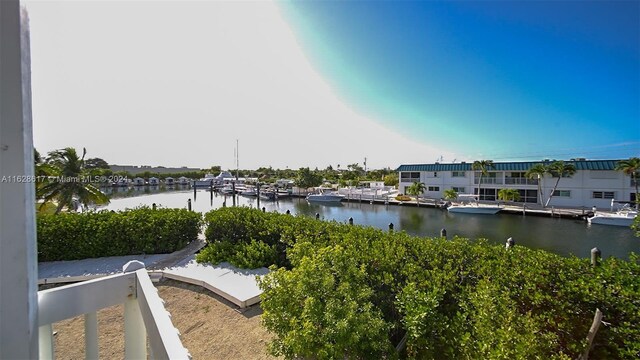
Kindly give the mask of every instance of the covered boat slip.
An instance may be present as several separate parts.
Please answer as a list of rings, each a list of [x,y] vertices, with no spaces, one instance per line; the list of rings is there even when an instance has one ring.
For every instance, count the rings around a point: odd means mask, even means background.
[[[257,285],[256,276],[264,276],[270,271],[266,268],[262,268],[250,270],[238,269],[227,263],[215,265],[195,263],[195,255],[191,255],[178,263],[166,268],[149,272],[151,279],[158,282],[161,278],[168,278],[201,286],[221,296],[241,308],[247,307],[259,302],[261,291]],[[38,284],[45,284],[78,282],[102,277],[122,272],[123,265],[133,260],[137,260],[147,264],[147,268],[152,267],[171,254],[164,255],[147,255],[116,257],[110,257],[69,261],[48,262],[40,263],[38,269]]]

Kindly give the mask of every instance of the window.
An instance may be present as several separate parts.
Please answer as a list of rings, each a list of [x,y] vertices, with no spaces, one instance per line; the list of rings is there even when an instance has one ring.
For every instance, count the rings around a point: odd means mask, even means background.
[[[401,172],[400,177],[400,181],[403,182],[419,182],[420,180],[420,172]]]
[[[569,190],[556,190],[555,192],[554,190],[553,196],[560,197],[571,197],[571,191]]]
[[[452,191],[453,190],[459,194],[464,193],[465,193],[465,188],[463,187],[452,187]]]
[[[465,173],[466,174],[464,171],[452,171],[452,177],[465,177]]]
[[[429,186],[428,189],[428,191],[439,191],[439,187],[437,186]]]
[[[481,188],[480,191],[479,200],[483,200],[494,201],[496,200],[496,193],[497,193],[496,189]],[[476,187],[474,190],[474,194],[478,195],[478,190]]]
[[[615,197],[615,192],[598,191],[594,191],[593,194],[593,198],[596,199],[614,199]]]
[[[520,200],[516,202],[533,203],[537,203],[538,201],[538,194],[537,190],[525,189],[518,189],[520,196]]]
[[[437,177],[437,174],[439,173],[435,172],[434,171],[434,175],[432,176]]]

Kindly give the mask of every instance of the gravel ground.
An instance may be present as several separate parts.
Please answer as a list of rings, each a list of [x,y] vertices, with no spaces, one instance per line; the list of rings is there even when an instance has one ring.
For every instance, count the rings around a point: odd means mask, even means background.
[[[261,310],[257,304],[247,309],[241,309],[213,293],[200,287],[171,280],[166,280],[156,284],[160,296],[165,302],[165,308],[172,314],[172,322],[180,331],[183,344],[190,352],[194,359],[274,359],[266,353],[266,345],[272,336],[261,326]],[[98,319],[100,358],[107,359],[124,359],[124,333],[123,304],[98,311]],[[80,316],[54,324],[55,338],[56,359],[84,359],[84,317]]]

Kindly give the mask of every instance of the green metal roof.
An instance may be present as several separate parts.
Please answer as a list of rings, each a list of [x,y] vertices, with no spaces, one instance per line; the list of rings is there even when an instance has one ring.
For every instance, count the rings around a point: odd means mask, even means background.
[[[432,164],[404,164],[399,166],[396,171],[406,172],[413,171],[431,171],[435,172],[444,171],[471,171],[472,163],[434,163]],[[574,164],[577,170],[615,170],[616,163],[621,160],[571,160],[563,162]],[[494,168],[487,169],[490,171],[526,171],[536,164],[550,164],[555,162],[551,160],[543,161],[521,162],[494,162]]]

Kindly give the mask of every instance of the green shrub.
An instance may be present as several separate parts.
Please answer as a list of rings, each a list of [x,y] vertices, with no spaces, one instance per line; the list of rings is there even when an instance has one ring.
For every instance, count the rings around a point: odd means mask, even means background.
[[[575,359],[585,350],[587,334],[596,308],[601,310],[608,325],[600,327],[590,354],[591,358],[634,359],[640,357],[640,270],[640,257],[632,253],[628,261],[613,258],[605,259],[598,268],[591,267],[587,259],[560,256],[519,246],[509,249],[482,241],[432,239],[410,236],[403,232],[388,232],[371,228],[272,213],[246,208],[225,208],[206,214],[208,239],[212,243],[198,260],[216,262],[225,260],[237,264],[272,266],[272,272],[261,279],[263,323],[275,336],[270,346],[271,353],[289,358],[352,358],[356,359],[405,357],[420,359],[438,358],[495,359]],[[404,350],[396,354],[395,347],[403,338],[407,340]]]
[[[64,213],[56,215],[42,214],[37,216],[38,261],[47,261],[70,260],[110,256],[119,256],[146,253],[146,254],[169,253],[182,248],[198,236],[202,222],[200,214],[182,209],[159,209],[155,210],[145,207],[119,212],[104,211],[83,213]]]

